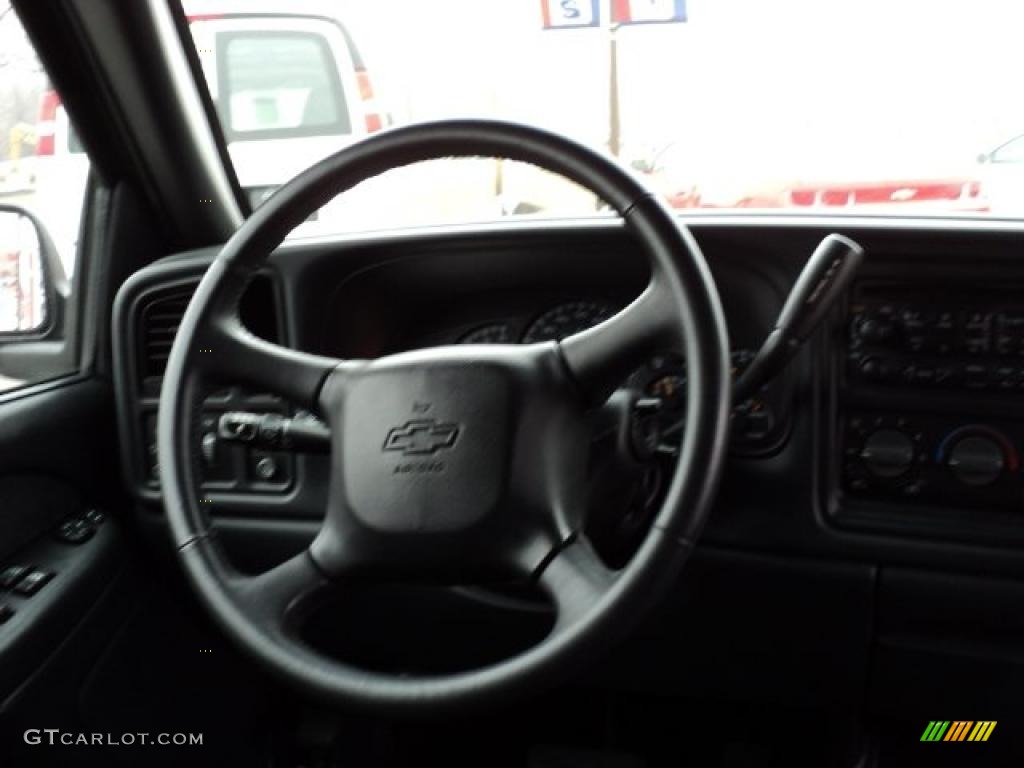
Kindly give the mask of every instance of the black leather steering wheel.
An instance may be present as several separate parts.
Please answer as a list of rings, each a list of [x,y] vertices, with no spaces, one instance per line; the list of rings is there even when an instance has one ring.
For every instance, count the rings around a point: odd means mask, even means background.
[[[300,689],[357,707],[412,714],[503,698],[553,680],[627,629],[650,603],[672,584],[707,516],[723,463],[730,406],[728,340],[717,292],[697,244],[664,204],[618,164],[568,139],[532,127],[497,121],[465,120],[412,125],[377,134],[320,162],[283,187],[245,221],[207,270],[184,316],[170,354],[161,393],[157,440],[166,511],[177,551],[191,583],[214,618],[245,651]],[[470,156],[499,157],[531,163],[568,178],[593,191],[619,213],[649,256],[652,280],[642,295],[607,322],[561,341],[529,345],[438,347],[373,360],[341,361],[284,348],[253,337],[240,324],[237,304],[248,282],[285,235],[335,195],[389,169],[431,159]],[[331,473],[328,506],[322,528],[309,549],[261,575],[241,575],[224,558],[200,494],[192,441],[202,385],[227,379],[277,394],[322,416],[331,430]],[[550,597],[558,617],[546,638],[528,650],[488,667],[445,676],[399,677],[358,669],[318,653],[299,639],[298,628],[320,598],[356,578],[438,583],[485,583],[515,575],[533,578]],[[686,423],[678,465],[650,532],[629,564],[615,573],[604,566],[582,533],[589,433],[586,416],[651,355],[667,348],[685,349],[688,368]]]

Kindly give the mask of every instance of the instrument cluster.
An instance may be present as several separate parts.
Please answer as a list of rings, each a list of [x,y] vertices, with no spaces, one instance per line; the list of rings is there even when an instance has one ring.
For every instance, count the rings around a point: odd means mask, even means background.
[[[561,302],[529,318],[491,321],[481,324],[462,334],[456,341],[460,344],[528,344],[560,340],[601,323],[613,316],[621,307],[605,300],[588,298]],[[687,367],[684,355],[677,351],[666,351],[653,357],[631,375],[624,385],[649,398],[661,400],[661,408],[658,418],[663,436],[671,440],[682,431],[687,391]],[[738,405],[734,414],[734,431],[739,439],[756,442],[768,436],[777,424],[773,405],[765,397],[755,397]],[[739,348],[731,353],[733,380],[737,378],[753,360],[754,351]]]
[[[559,340],[599,324],[614,315],[618,310],[610,301],[586,299],[562,302],[546,310],[523,325],[512,321],[500,321],[483,324],[463,334],[457,341],[461,344],[501,344],[520,343],[527,344]]]

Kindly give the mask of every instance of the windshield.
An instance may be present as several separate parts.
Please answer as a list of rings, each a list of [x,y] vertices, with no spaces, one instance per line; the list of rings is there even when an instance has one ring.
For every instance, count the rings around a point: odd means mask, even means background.
[[[346,2],[184,0],[184,9],[239,180],[256,205],[302,168],[387,126],[449,117],[494,116],[549,127],[616,157],[637,172],[676,209],[811,214],[979,216],[1024,217],[1024,100],[1016,96],[1024,63],[1024,4],[998,0],[859,0],[486,0],[350,0]],[[395,171],[342,197],[315,215],[297,234],[501,218],[602,215],[605,207],[582,189],[535,169],[496,160],[446,160]]]

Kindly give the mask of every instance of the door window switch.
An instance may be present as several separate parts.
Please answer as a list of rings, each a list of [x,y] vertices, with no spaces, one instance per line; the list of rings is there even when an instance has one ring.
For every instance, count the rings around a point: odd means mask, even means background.
[[[77,518],[66,521],[60,525],[55,533],[56,538],[63,542],[71,544],[79,544],[91,538],[95,532],[94,526],[89,522],[82,518]]]
[[[100,510],[93,508],[86,511],[82,518],[87,522],[93,525],[101,525],[105,520],[105,514]]]
[[[11,618],[12,618],[15,612],[13,608],[8,605],[4,604],[0,604],[0,626],[6,622]]]
[[[20,581],[32,570],[32,566],[20,565],[11,565],[0,571],[0,588],[7,589],[11,589]]]
[[[25,596],[32,596],[54,577],[54,573],[38,570],[33,570],[21,579],[18,584],[14,587],[14,591]]]

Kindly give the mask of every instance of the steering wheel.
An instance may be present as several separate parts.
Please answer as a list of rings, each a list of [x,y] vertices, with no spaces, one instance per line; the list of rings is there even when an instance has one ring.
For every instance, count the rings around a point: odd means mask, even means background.
[[[166,511],[178,556],[201,601],[230,638],[263,665],[300,688],[340,704],[398,714],[414,714],[500,699],[550,683],[622,634],[674,582],[709,512],[725,456],[730,405],[728,343],[723,314],[713,282],[696,242],[636,177],[599,153],[553,133],[505,121],[463,120],[418,124],[383,132],[336,153],[294,178],[251,215],[212,262],[186,310],[170,354],[160,396],[158,447]],[[479,345],[437,347],[370,360],[338,360],[277,346],[247,333],[238,316],[239,300],[251,278],[288,233],[337,194],[387,170],[431,159],[473,156],[520,160],[562,175],[595,193],[617,211],[650,259],[651,283],[630,305],[602,324],[560,341],[520,346]],[[327,515],[308,550],[259,575],[241,574],[227,562],[200,494],[192,438],[204,385],[227,379],[272,392],[323,417],[332,434]],[[556,616],[548,636],[522,653],[485,667],[448,675],[401,677],[360,669],[329,657],[301,641],[301,624],[324,598],[362,579],[439,584],[485,584],[512,576],[532,578],[550,598]],[[605,567],[583,532],[589,430],[587,418],[645,359],[666,348],[685,349],[688,369],[686,419],[679,460],[662,506],[633,559],[618,572]]]

